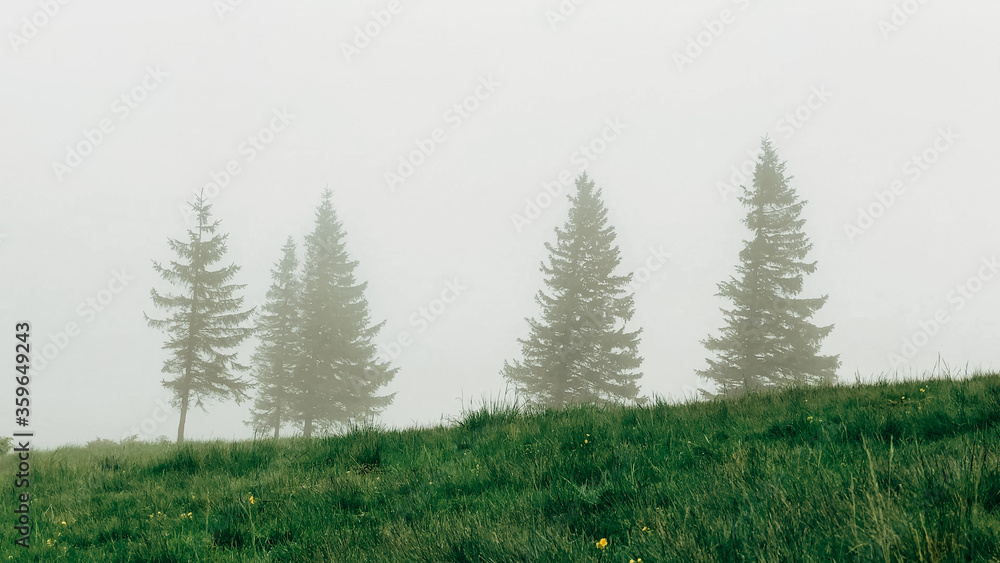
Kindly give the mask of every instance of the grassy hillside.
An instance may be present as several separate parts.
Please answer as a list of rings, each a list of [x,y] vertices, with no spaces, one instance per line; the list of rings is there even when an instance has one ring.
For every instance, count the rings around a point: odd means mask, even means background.
[[[1000,556],[1000,375],[977,375],[966,379],[829,387],[723,401],[637,408],[580,408],[531,414],[496,406],[469,413],[454,427],[401,431],[361,429],[346,436],[329,438],[76,448],[36,453],[32,458],[32,548],[14,547],[12,477],[5,478],[0,503],[6,516],[0,560],[33,561],[455,561],[644,561],[996,561]],[[7,453],[0,469],[10,477],[15,471],[15,460]]]

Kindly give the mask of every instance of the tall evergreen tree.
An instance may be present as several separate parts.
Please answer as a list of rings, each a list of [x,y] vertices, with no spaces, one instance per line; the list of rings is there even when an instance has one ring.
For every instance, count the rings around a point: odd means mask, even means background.
[[[240,269],[236,264],[210,271],[211,266],[222,260],[227,250],[226,241],[228,235],[216,233],[220,221],[211,221],[211,207],[200,194],[191,206],[197,217],[197,226],[188,232],[188,243],[168,238],[168,244],[180,259],[165,267],[154,261],[154,270],[166,281],[184,288],[183,295],[162,294],[151,288],[151,298],[155,306],[173,313],[168,318],[159,320],[144,316],[151,327],[164,330],[170,336],[163,348],[172,353],[163,365],[162,372],[178,375],[174,380],[163,380],[163,385],[174,393],[173,405],[180,411],[177,442],[183,442],[187,413],[192,402],[204,410],[203,398],[234,398],[238,404],[247,397],[245,393],[250,384],[231,373],[247,371],[248,367],[237,362],[237,352],[225,353],[236,347],[252,334],[252,328],[240,326],[253,316],[254,310],[241,311],[244,297],[234,295],[246,286],[228,284]]]
[[[602,193],[584,172],[576,181],[577,194],[569,196],[571,207],[568,220],[562,228],[556,228],[556,245],[544,244],[550,255],[550,265],[540,264],[548,291],[540,290],[535,299],[542,309],[541,320],[527,319],[531,331],[527,339],[517,339],[522,348],[523,361],[506,362],[501,374],[529,397],[531,403],[559,408],[574,402],[607,402],[621,400],[645,401],[637,398],[642,358],[637,353],[641,329],[630,332],[624,329],[634,312],[633,296],[626,291],[632,274],[617,277],[614,273],[621,260],[613,226],[608,225],[607,211],[601,199]]]
[[[799,217],[806,201],[799,201],[796,193],[787,183],[793,177],[785,177],[785,162],[779,160],[770,140],[765,137],[755,170],[752,190],[745,188],[739,200],[748,210],[744,223],[753,234],[741,251],[737,275],[719,284],[719,295],[732,301],[733,309],[722,309],[728,324],[718,337],[710,337],[702,342],[717,358],[708,360],[709,367],[697,374],[715,382],[721,394],[734,394],[749,391],[835,381],[840,362],[838,356],[822,356],[818,354],[821,343],[834,326],[817,327],[808,320],[826,303],[827,296],[809,299],[795,297],[802,291],[804,274],[815,272],[816,262],[803,262],[811,246],[802,230],[805,221]]]
[[[308,438],[316,431],[322,431],[372,417],[390,404],[394,395],[376,396],[375,392],[390,382],[398,369],[378,361],[378,352],[373,340],[386,322],[371,325],[368,302],[363,295],[368,282],[357,283],[353,274],[358,262],[350,260],[345,247],[345,234],[331,202],[332,192],[327,189],[317,210],[315,228],[306,238],[306,254],[302,282],[301,313],[301,355],[295,378],[295,395],[292,402],[293,419]]]
[[[257,331],[260,341],[253,358],[254,376],[257,381],[258,393],[249,423],[258,432],[273,430],[274,437],[278,439],[282,425],[288,423],[290,416],[290,403],[292,399],[295,367],[300,356],[299,328],[300,282],[298,278],[299,263],[296,254],[296,244],[290,235],[282,249],[282,256],[272,271],[272,283],[266,295],[266,301],[258,318]]]

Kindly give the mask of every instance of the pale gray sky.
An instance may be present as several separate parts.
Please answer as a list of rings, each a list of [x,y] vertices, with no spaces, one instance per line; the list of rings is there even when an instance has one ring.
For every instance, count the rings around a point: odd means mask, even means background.
[[[212,201],[250,303],[262,300],[285,237],[309,232],[322,189],[329,184],[375,318],[389,320],[377,341],[386,345],[405,331],[413,338],[393,361],[401,370],[387,391],[399,393],[380,421],[394,427],[431,424],[504,392],[503,360],[516,357],[543,278],[537,268],[568,208],[564,195],[546,201],[544,184],[586,169],[603,190],[623,256],[623,271],[657,268],[636,290],[635,327],[642,327],[643,392],[678,399],[694,395],[707,353],[699,342],[722,325],[715,285],[732,274],[745,233],[740,222],[745,212],[724,187],[766,133],[772,137],[802,199],[819,271],[807,281],[806,295],[831,295],[816,322],[836,325],[823,351],[842,354],[841,379],[890,372],[896,352],[901,373],[929,371],[940,354],[954,366],[998,367],[1000,277],[985,265],[1000,254],[1000,188],[995,171],[1000,119],[1000,5],[985,0],[954,3],[907,0],[651,2],[524,0],[485,3],[453,0],[271,3],[233,0],[113,1],[7,0],[0,9],[0,199],[2,337],[13,343],[14,322],[31,321],[35,356],[58,350],[32,378],[32,425],[41,447],[121,436],[135,428],[147,439],[175,435],[178,413],[157,410],[170,397],[160,385],[164,335],[146,326],[150,287],[171,290],[151,270],[150,259],[170,260],[167,237],[183,238],[191,223],[178,211],[200,187],[236,169]],[[191,439],[247,437],[248,404],[225,403],[192,412],[185,433]],[[428,153],[403,183],[386,181],[421,144]],[[517,229],[511,215],[525,214],[526,200],[541,202],[540,215]],[[434,301],[449,284],[465,287],[442,311]],[[430,323],[413,322],[421,307],[437,310]],[[903,340],[916,336],[915,356],[904,358]],[[879,217],[859,224],[859,208],[871,208]],[[14,432],[12,400],[0,412]]]

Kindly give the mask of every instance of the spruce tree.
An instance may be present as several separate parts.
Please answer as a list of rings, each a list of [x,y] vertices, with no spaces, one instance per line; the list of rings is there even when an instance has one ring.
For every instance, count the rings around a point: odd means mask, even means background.
[[[770,141],[766,136],[762,141],[762,152],[756,164],[752,190],[745,188],[739,200],[748,210],[744,222],[753,237],[745,242],[735,276],[719,284],[717,296],[732,300],[733,309],[722,309],[727,322],[719,337],[709,337],[702,343],[717,356],[708,360],[708,369],[698,371],[699,376],[716,382],[719,394],[737,394],[750,391],[835,381],[840,362],[838,356],[823,356],[818,354],[821,343],[834,326],[817,327],[808,320],[826,303],[827,296],[809,299],[796,297],[802,291],[804,275],[815,272],[817,262],[803,262],[812,246],[802,230],[805,221],[799,217],[806,201],[801,201],[788,183],[793,177],[785,177],[785,162],[780,161]]]
[[[300,311],[301,356],[297,366],[292,404],[294,421],[302,429],[304,437],[310,437],[316,431],[324,431],[336,426],[346,427],[349,423],[370,418],[390,404],[394,395],[376,396],[375,392],[390,382],[398,369],[378,361],[378,352],[373,340],[386,322],[371,325],[368,303],[364,296],[367,282],[357,283],[353,274],[358,262],[350,260],[345,247],[345,234],[331,202],[332,192],[326,189],[316,213],[315,229],[306,238],[306,250]]]
[[[254,375],[257,382],[258,393],[249,423],[258,433],[273,430],[275,439],[279,437],[281,426],[289,422],[291,397],[294,393],[293,376],[300,354],[299,331],[300,283],[298,277],[299,262],[296,256],[296,244],[290,235],[282,249],[282,256],[271,271],[272,283],[266,295],[266,301],[258,318],[257,331],[260,342],[253,357]]]
[[[569,195],[571,207],[568,220],[562,228],[556,227],[556,244],[546,243],[550,265],[541,264],[546,289],[538,292],[535,300],[542,308],[541,320],[527,319],[530,331],[527,339],[517,339],[522,348],[522,361],[506,362],[501,373],[535,404],[559,408],[574,402],[608,402],[620,400],[645,401],[637,398],[642,358],[637,355],[640,331],[625,331],[625,325],[634,313],[633,296],[626,291],[632,275],[619,276],[614,273],[621,261],[614,228],[608,224],[607,211],[602,201],[602,192],[584,173],[576,181],[576,196]]]
[[[153,260],[153,269],[166,281],[185,289],[181,295],[161,294],[151,288],[152,303],[157,307],[173,313],[167,318],[159,320],[144,316],[151,327],[164,330],[170,337],[162,348],[170,351],[170,356],[163,364],[161,372],[178,375],[174,380],[163,380],[163,385],[174,393],[173,405],[179,409],[180,415],[177,436],[177,443],[183,442],[186,417],[191,403],[204,409],[203,399],[218,398],[234,398],[238,404],[247,397],[245,392],[250,384],[231,373],[247,371],[248,367],[237,362],[237,353],[226,351],[237,347],[252,334],[252,328],[242,326],[254,313],[254,309],[242,311],[243,297],[235,294],[246,286],[229,284],[240,268],[236,264],[211,271],[212,265],[222,260],[227,250],[226,241],[228,234],[216,234],[220,221],[211,221],[211,209],[201,193],[191,206],[197,217],[197,226],[188,232],[188,243],[168,238],[168,244],[179,258],[165,267]]]

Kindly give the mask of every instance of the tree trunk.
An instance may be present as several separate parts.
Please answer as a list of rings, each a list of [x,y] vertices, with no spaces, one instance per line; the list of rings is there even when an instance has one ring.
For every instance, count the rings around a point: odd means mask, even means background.
[[[186,391],[181,402],[180,416],[177,437],[177,444],[183,443],[184,439],[184,430],[186,419],[186,415],[188,408],[188,394]]]
[[[303,430],[304,436],[306,438],[311,438],[312,430],[312,421],[311,417],[305,419]]]

